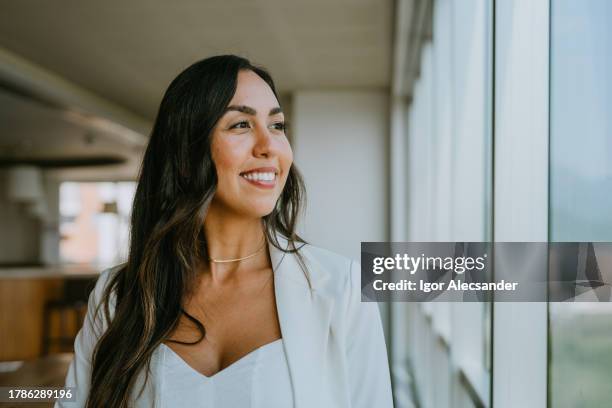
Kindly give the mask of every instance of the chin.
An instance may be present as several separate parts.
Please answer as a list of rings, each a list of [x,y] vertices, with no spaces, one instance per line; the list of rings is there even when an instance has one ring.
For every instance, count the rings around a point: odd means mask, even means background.
[[[262,209],[258,211],[257,211],[252,215],[257,218],[262,218],[269,215],[273,211],[274,207],[269,207],[271,208]]]
[[[276,203],[252,203],[252,204],[243,209],[243,213],[248,216],[254,218],[262,218],[270,214],[274,209]]]

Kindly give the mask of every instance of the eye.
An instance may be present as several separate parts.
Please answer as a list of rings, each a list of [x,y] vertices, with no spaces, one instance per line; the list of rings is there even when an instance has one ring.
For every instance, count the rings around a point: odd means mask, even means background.
[[[277,122],[272,124],[272,128],[279,131],[284,131],[286,130],[286,126],[285,122],[284,122],[280,121],[282,122]]]
[[[250,127],[250,125],[248,121],[241,121],[231,126],[230,129],[245,129]]]

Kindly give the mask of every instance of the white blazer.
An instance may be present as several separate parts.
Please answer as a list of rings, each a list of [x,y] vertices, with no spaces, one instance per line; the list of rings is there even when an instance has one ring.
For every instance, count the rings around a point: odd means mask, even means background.
[[[353,408],[385,408],[393,406],[387,355],[380,315],[376,303],[361,302],[359,263],[329,251],[308,244],[300,249],[309,271],[312,290],[294,254],[284,252],[269,244],[274,276],[275,295],[281,331],[286,352],[296,408],[348,407]],[[106,325],[100,315],[94,320],[93,312],[100,299],[104,287],[115,268],[103,272],[90,296],[87,317],[75,341],[75,356],[69,368],[66,380],[66,387],[76,387],[77,403],[57,403],[56,407],[84,406],[89,391],[91,372],[91,356],[93,348]],[[132,405],[139,407],[160,407],[160,380],[159,347],[151,356],[151,374],[141,395],[137,397],[144,379],[144,373],[140,373],[131,395]],[[288,241],[279,235],[279,242],[287,249]]]

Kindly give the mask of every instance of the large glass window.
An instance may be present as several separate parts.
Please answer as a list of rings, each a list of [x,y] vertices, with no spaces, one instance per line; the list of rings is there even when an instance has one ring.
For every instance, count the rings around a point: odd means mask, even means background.
[[[453,0],[435,0],[431,12],[432,38],[423,45],[419,72],[408,113],[407,166],[408,240],[413,241],[486,241],[491,239],[491,181],[492,41],[492,1],[464,0],[460,6]],[[407,317],[410,321],[410,353],[420,405],[424,407],[461,407],[490,405],[490,329],[491,315],[489,305],[482,303],[432,303],[410,304]]]
[[[551,5],[551,103],[550,172],[550,241],[612,241],[612,76],[612,3],[608,0],[552,0]],[[609,407],[612,399],[612,304],[594,303],[553,303],[549,304],[550,324],[549,400],[552,407]]]

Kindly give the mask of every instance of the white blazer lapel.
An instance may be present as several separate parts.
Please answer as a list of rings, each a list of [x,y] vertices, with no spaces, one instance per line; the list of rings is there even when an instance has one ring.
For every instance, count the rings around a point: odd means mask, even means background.
[[[296,255],[284,252],[269,244],[270,255],[274,272],[274,282],[277,310],[294,393],[295,408],[327,407],[324,390],[326,387],[322,383],[325,370],[325,358],[327,349],[333,300],[322,296],[310,288],[305,275],[297,261]],[[287,248],[287,240],[279,238],[282,247]]]

